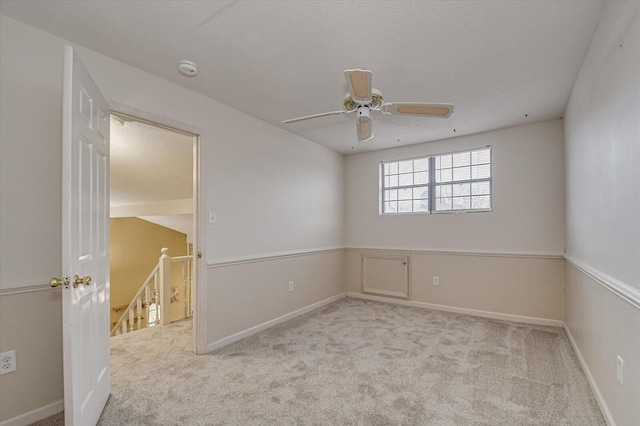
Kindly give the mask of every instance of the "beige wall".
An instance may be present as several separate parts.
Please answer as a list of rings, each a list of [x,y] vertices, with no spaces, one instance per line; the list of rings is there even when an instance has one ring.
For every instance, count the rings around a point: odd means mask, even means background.
[[[371,247],[388,248],[543,253],[562,254],[564,247],[563,133],[561,120],[553,120],[451,139],[391,149],[346,156],[346,243],[348,247]],[[379,162],[481,147],[492,145],[493,197],[493,212],[483,213],[379,215]]]
[[[340,294],[344,292],[344,250],[333,250],[327,252],[288,256],[270,260],[253,260],[243,263],[230,265],[210,266],[208,272],[212,283],[211,291],[212,297],[208,331],[208,341],[213,343],[223,338],[312,304]],[[288,292],[288,281],[294,281],[294,292]]]
[[[125,112],[199,134],[201,147],[201,212],[216,211],[218,220],[217,225],[208,225],[202,220],[204,239],[196,249],[203,252],[203,262],[212,263],[221,259],[282,252],[342,246],[344,229],[343,206],[343,157],[339,154],[184,88],[79,46],[78,53],[112,107]],[[61,164],[61,111],[63,47],[69,42],[0,15],[0,141],[0,238],[0,291],[34,285],[45,286],[51,276],[61,276],[61,171],[56,165]],[[43,316],[29,334],[21,333],[19,338],[32,340],[28,355],[18,355],[18,365],[35,377],[46,377],[55,391],[32,406],[56,402],[63,398],[61,379],[51,376],[50,369],[61,369],[61,345],[47,345],[50,340],[61,341],[60,323]],[[206,303],[211,311],[217,308],[221,294],[231,300],[245,299],[248,307],[261,304],[254,294],[227,276],[210,275],[204,267],[201,279],[203,290],[209,290]],[[24,407],[18,402],[29,400],[37,388],[20,373],[2,376],[1,381],[17,380],[19,385],[2,394],[3,403],[13,407]],[[274,296],[265,315],[298,309],[298,292],[293,299]],[[267,291],[280,284],[280,276],[266,274],[256,283]],[[210,321],[206,330],[210,338],[226,332],[220,321]],[[300,282],[313,282],[318,269],[297,269]],[[16,319],[9,317],[4,309],[0,314],[1,330],[15,328]],[[44,312],[60,311],[60,302],[46,299],[39,305]],[[19,298],[16,307],[24,312],[31,310],[25,298]],[[18,411],[1,410],[0,421],[16,415]],[[313,290],[304,301],[324,296],[323,291]],[[2,339],[0,351],[15,349]]]
[[[0,341],[1,351],[16,349],[17,371],[0,376],[0,422],[60,401],[63,394],[62,346],[61,331],[62,324],[61,309],[61,290],[56,289],[0,296]]]
[[[640,415],[640,309],[624,300],[607,289],[569,262],[566,262],[566,324],[572,336],[575,345],[581,356],[611,415],[617,426],[636,426]],[[624,360],[624,384],[617,383],[616,374],[616,355],[622,356]]]
[[[640,56],[640,2],[607,2],[597,29],[572,92],[565,116],[566,222],[567,259],[566,274],[566,312],[565,321],[603,403],[607,407],[613,422],[619,426],[637,425],[640,413],[640,225],[638,213],[640,209]],[[619,354],[624,360],[624,385],[616,381],[616,358]],[[605,285],[627,294],[627,301],[607,289]],[[575,267],[572,262],[582,265],[582,270]]]
[[[117,306],[128,305],[145,280],[158,262],[163,247],[169,248],[169,256],[182,256],[187,255],[187,246],[186,235],[181,233],[138,218],[119,218],[110,220],[110,257],[111,307]],[[184,293],[181,263],[174,263],[171,270],[171,286],[179,288],[179,301],[171,304],[171,321],[184,318]],[[111,323],[116,322],[122,314],[111,311]]]
[[[564,260],[560,257],[550,258],[424,253],[408,251],[385,251],[375,251],[376,254],[404,254],[409,256],[409,300],[447,306],[521,316],[557,320],[563,320],[563,303],[564,299],[563,284]],[[372,251],[349,249],[346,256],[346,283],[348,292],[362,293],[362,255]],[[440,285],[435,287],[432,283],[432,276],[439,276]]]

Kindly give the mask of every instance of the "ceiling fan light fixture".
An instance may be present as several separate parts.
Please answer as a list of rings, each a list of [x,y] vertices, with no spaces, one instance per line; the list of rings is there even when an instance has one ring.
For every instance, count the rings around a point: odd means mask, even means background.
[[[357,132],[359,143],[373,138],[372,122],[369,108],[365,107],[359,107],[357,113],[358,111],[358,117],[356,122]]]

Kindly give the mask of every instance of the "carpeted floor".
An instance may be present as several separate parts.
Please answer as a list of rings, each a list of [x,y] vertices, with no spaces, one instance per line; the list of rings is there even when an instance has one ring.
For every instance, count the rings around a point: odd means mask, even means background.
[[[204,356],[191,354],[191,321],[185,321],[112,338],[112,394],[101,418],[99,425],[493,425],[605,425],[604,421],[585,377],[562,329],[528,325],[354,299],[342,300]]]

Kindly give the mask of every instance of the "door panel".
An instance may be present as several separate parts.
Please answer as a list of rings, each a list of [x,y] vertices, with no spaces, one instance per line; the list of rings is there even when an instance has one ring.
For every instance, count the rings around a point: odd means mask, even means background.
[[[65,419],[66,425],[96,425],[110,392],[109,315],[109,140],[109,107],[94,82],[71,47],[66,47],[65,54],[63,109],[63,275],[71,277],[71,285],[63,291],[63,324]],[[73,285],[75,275],[80,277],[91,276],[90,284]]]

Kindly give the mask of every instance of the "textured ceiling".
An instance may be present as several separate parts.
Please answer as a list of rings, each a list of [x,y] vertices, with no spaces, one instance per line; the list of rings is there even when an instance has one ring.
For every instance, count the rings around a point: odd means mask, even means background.
[[[111,149],[111,206],[116,206],[185,199],[193,198],[192,186],[193,182],[192,166],[193,162],[193,141],[192,137],[135,121],[120,122],[112,117],[110,129]]]
[[[435,140],[562,116],[573,84],[599,18],[603,3],[591,1],[282,1],[55,1],[1,1],[2,13],[202,93],[232,107],[341,152],[362,151]],[[455,111],[450,119],[392,117],[374,113],[374,139],[358,146],[353,115],[328,117],[284,126],[279,121],[298,116],[341,109],[346,89],[342,71],[349,68],[372,69],[374,87],[382,91],[386,101],[455,103]],[[182,77],[177,71],[177,62],[185,58],[200,64],[200,74],[195,78]]]

